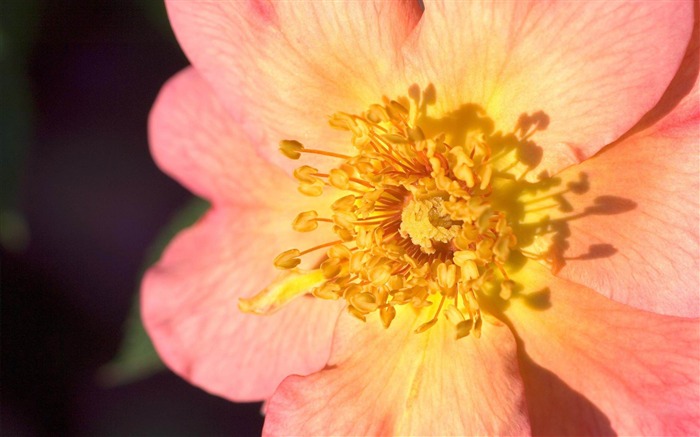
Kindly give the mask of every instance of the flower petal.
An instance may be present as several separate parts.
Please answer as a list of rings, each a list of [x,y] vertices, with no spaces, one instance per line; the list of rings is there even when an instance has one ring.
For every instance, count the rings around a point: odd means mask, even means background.
[[[284,166],[290,167],[290,163],[276,153],[277,143],[283,139],[294,139],[314,148],[350,147],[347,136],[328,127],[327,117],[338,111],[360,112],[380,98],[383,93],[392,93],[398,78],[394,73],[401,70],[397,55],[399,46],[420,16],[418,2],[272,2],[250,0],[242,2],[195,2],[169,1],[167,5],[172,26],[186,54],[222,98],[226,107],[244,127],[267,157]]]
[[[642,311],[614,302],[585,287],[554,277],[541,266],[529,265],[526,274],[521,274],[520,281],[526,288],[518,298],[512,298],[510,308],[506,312],[523,346],[520,364],[525,384],[533,434],[546,435],[697,435],[700,431],[700,320],[663,316]],[[547,305],[540,305],[538,310],[533,308],[531,296],[548,297]]]
[[[695,1],[693,32],[682,63],[659,103],[629,132],[624,136],[630,136],[656,124],[656,129],[687,124],[695,119],[696,124],[700,113],[698,109],[700,100],[698,93],[698,76],[700,72],[700,5]]]
[[[237,401],[261,400],[270,396],[281,380],[290,374],[307,374],[321,369],[329,356],[332,332],[339,310],[337,303],[302,297],[288,303],[283,309],[270,316],[246,315],[237,309],[238,299],[261,290],[275,278],[272,259],[276,253],[294,242],[281,231],[275,217],[280,211],[240,208],[214,209],[192,228],[180,234],[170,245],[157,265],[147,271],[142,288],[142,314],[145,325],[159,353],[168,366],[185,379],[215,394]]]
[[[521,114],[542,110],[551,118],[549,127],[532,138],[545,149],[541,169],[549,169],[549,174],[592,155],[630,129],[660,98],[677,70],[689,41],[693,20],[693,4],[689,2],[630,2],[626,1],[582,2],[505,1],[481,2],[426,1],[424,15],[412,44],[406,44],[406,56],[418,82],[434,82],[441,111],[451,111],[467,103],[482,104],[499,128],[510,132]]]
[[[563,195],[571,211],[552,210],[546,211],[552,221],[560,221],[569,237],[560,240],[558,249],[563,255],[564,266],[558,274],[564,278],[587,286],[617,301],[639,308],[663,314],[690,317],[700,316],[700,231],[700,206],[698,173],[700,152],[700,96],[697,85],[671,114],[651,128],[624,140],[591,159],[560,174],[561,187],[587,179],[587,192],[577,194],[570,192]]]
[[[246,137],[237,127],[204,80],[191,68],[174,77],[163,89],[151,114],[150,131],[154,156],[161,167],[195,192],[214,201],[214,210],[201,222],[175,239],[158,264],[147,273],[143,285],[143,319],[161,356],[173,370],[194,383],[214,393],[236,400],[256,400],[268,397],[283,378],[292,373],[308,373],[322,368],[329,353],[331,334],[338,311],[336,304],[301,298],[293,301],[273,316],[267,317],[242,314],[238,308],[238,298],[251,296],[267,287],[280,272],[273,267],[274,256],[285,250],[297,247],[304,249],[329,240],[331,234],[322,229],[303,234],[292,231],[291,222],[296,214],[306,209],[314,209],[322,199],[304,197],[296,192],[296,183],[281,170],[256,155]],[[301,323],[309,318],[316,324]]]
[[[416,313],[408,308],[401,308],[388,330],[384,329],[377,318],[369,318],[365,325],[347,315],[341,316],[335,337],[332,356],[327,367],[322,371],[306,377],[291,376],[283,382],[268,403],[264,434],[274,435],[521,435],[530,433],[522,395],[522,387],[515,359],[515,342],[506,326],[483,325],[481,339],[471,337],[455,340],[455,328],[443,319],[426,332],[417,335],[413,331],[418,326]]]
[[[282,196],[274,196],[283,182],[291,186],[296,185],[284,172],[257,156],[250,141],[226,111],[210,87],[193,68],[187,68],[170,79],[163,87],[150,114],[149,129],[151,151],[160,168],[181,183],[191,191],[216,203],[228,203],[235,202],[239,204],[270,203],[287,199],[288,190]]]

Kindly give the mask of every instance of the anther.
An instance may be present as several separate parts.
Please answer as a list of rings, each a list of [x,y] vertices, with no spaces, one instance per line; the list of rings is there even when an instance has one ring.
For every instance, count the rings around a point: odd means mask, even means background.
[[[318,226],[317,217],[318,219],[318,213],[313,210],[300,213],[294,220],[292,225],[293,229],[299,232],[309,232],[315,230]]]

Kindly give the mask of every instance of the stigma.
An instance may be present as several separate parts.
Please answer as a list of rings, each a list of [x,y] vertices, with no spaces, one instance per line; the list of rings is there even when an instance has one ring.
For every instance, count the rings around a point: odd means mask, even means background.
[[[316,268],[307,274],[314,275],[309,292],[320,299],[345,300],[350,314],[364,321],[369,314],[377,312],[385,327],[389,327],[397,312],[409,308],[431,315],[415,330],[420,334],[436,324],[441,314],[454,326],[457,339],[470,335],[479,338],[484,309],[481,304],[484,286],[495,283],[503,293],[514,287],[507,271],[509,256],[519,245],[506,211],[499,209],[493,201],[498,194],[493,181],[499,176],[489,134],[483,129],[473,129],[463,135],[454,135],[431,128],[427,136],[425,109],[434,90],[430,87],[422,91],[414,86],[409,89],[409,96],[393,100],[386,98],[359,114],[337,113],[330,118],[330,126],[347,132],[354,153],[342,154],[308,147],[295,140],[281,140],[280,151],[290,159],[301,160],[307,154],[325,155],[337,161],[331,169],[318,169],[303,164],[294,171],[300,194],[317,198],[329,190],[334,191],[329,215],[323,216],[316,210],[300,211],[291,226],[297,232],[313,232],[321,226],[328,226],[336,237],[323,244],[307,248],[291,248],[277,256],[273,264],[293,278],[305,274],[298,269],[302,256],[314,257]],[[254,298],[241,300],[240,308],[252,312],[263,312],[254,302],[266,300],[272,292],[267,290]]]

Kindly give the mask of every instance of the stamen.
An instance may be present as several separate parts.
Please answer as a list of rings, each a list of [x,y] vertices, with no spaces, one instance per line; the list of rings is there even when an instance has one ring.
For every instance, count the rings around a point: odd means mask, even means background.
[[[331,205],[332,216],[323,218],[314,210],[299,213],[292,223],[292,229],[301,232],[313,232],[320,222],[332,223],[337,239],[305,250],[292,249],[281,253],[273,262],[278,269],[293,270],[301,263],[300,256],[327,248],[315,271],[325,281],[308,291],[317,297],[330,300],[345,299],[349,313],[364,321],[369,314],[377,311],[383,325],[388,329],[400,309],[408,304],[418,312],[432,305],[439,293],[440,299],[434,316],[414,331],[421,333],[438,323],[446,298],[453,302],[444,311],[447,321],[454,325],[456,338],[480,336],[482,313],[477,297],[499,290],[500,295],[510,297],[515,286],[507,273],[508,261],[518,242],[504,212],[492,206],[493,179],[511,176],[510,168],[494,167],[497,160],[516,155],[514,169],[519,163],[514,145],[492,152],[490,145],[491,130],[468,130],[457,135],[441,133],[428,138],[420,124],[426,117],[427,105],[435,101],[434,88],[429,87],[422,91],[416,86],[410,89],[410,98],[383,99],[382,104],[373,104],[362,114],[336,113],[329,120],[331,127],[349,132],[355,153],[348,155],[317,149],[309,149],[294,139],[280,141],[280,151],[290,159],[299,159],[304,152],[341,159],[341,163],[325,171],[304,165],[294,171],[300,193],[310,196],[321,196],[325,188],[330,186],[342,193]],[[521,135],[531,135],[535,118],[520,120]],[[494,271],[500,272],[499,285],[486,287],[495,277]]]
[[[280,151],[289,158],[295,160],[299,159],[302,153],[308,153],[321,155],[343,159],[350,159],[351,156],[341,154],[317,149],[307,149],[299,142],[295,140],[282,140],[279,147]]]

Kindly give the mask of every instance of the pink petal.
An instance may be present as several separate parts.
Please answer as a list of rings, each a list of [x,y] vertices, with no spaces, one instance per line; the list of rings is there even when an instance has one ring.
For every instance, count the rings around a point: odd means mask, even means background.
[[[516,360],[515,343],[507,327],[484,324],[481,338],[466,337],[460,340],[454,340],[454,327],[441,318],[435,326],[420,335],[412,331],[418,326],[416,314],[410,308],[403,308],[387,331],[376,318],[371,318],[364,324],[346,315],[340,319],[329,364],[323,371],[305,377],[291,376],[282,383],[267,405],[267,414],[263,435],[522,435],[530,432]]]
[[[349,139],[346,133],[333,130],[327,125],[328,116],[338,111],[360,112],[386,94],[392,95],[398,81],[395,72],[401,71],[398,48],[419,17],[420,9],[417,2],[268,2],[260,0],[241,2],[196,2],[168,1],[167,6],[173,28],[186,54],[222,98],[226,107],[244,126],[247,131],[270,159],[290,168],[291,164],[276,152],[278,142],[283,139],[296,139],[309,147],[326,149],[349,147]],[[408,84],[400,83],[400,91],[405,92]]]
[[[656,125],[607,149],[600,155],[567,170],[560,175],[563,182],[576,181],[584,174],[591,187],[583,194],[568,193],[563,196],[572,207],[570,212],[551,210],[545,212],[555,219],[563,219],[570,235],[560,246],[565,262],[559,276],[587,286],[615,300],[638,308],[669,315],[693,317],[700,316],[700,231],[700,207],[698,169],[700,150],[699,103],[698,84],[674,111]],[[557,190],[567,185],[563,183]]]
[[[543,110],[551,119],[550,126],[532,139],[545,149],[541,169],[548,169],[550,174],[590,156],[623,134],[656,104],[676,72],[689,41],[693,20],[693,4],[689,2],[650,2],[606,1],[582,2],[507,1],[481,2],[426,1],[425,12],[412,45],[406,45],[406,55],[414,72],[409,76],[420,82],[434,82],[441,111],[451,111],[467,103],[482,104],[501,130],[512,131],[520,114]]]
[[[698,76],[700,69],[700,8],[696,2],[695,7],[693,32],[682,63],[668,88],[659,102],[626,136],[639,132],[654,125],[656,130],[682,126],[689,123],[697,123],[700,116],[700,96],[698,92]]]
[[[280,170],[257,156],[250,141],[226,111],[210,87],[193,68],[188,68],[171,78],[163,87],[150,114],[149,133],[152,154],[161,169],[177,180],[194,193],[216,202],[247,204],[269,201],[283,201],[286,197],[269,198],[270,194],[278,192],[276,188],[283,182],[291,186],[296,183]],[[267,174],[266,178],[258,175]]]
[[[634,309],[610,300],[585,287],[553,277],[538,265],[522,275],[521,282],[527,288],[519,297],[511,300],[512,304],[506,312],[523,345],[520,364],[525,384],[533,434],[546,435],[699,435],[700,425],[700,320],[663,316]],[[528,298],[529,293],[539,291],[539,299]],[[540,305],[532,306],[536,300]]]
[[[277,275],[271,263],[273,256],[293,242],[274,226],[274,211],[250,212],[246,209],[226,208],[212,211],[194,227],[180,234],[171,244],[158,264],[147,272],[142,289],[142,314],[145,325],[159,353],[168,366],[188,381],[218,395],[239,401],[261,400],[269,397],[280,382],[289,374],[307,374],[321,369],[329,356],[332,333],[339,309],[336,303],[301,297],[289,303],[281,310],[270,316],[260,316],[240,313],[237,304],[239,298],[253,294],[268,285]]]
[[[215,210],[194,227],[178,236],[166,251],[160,262],[147,273],[142,288],[143,318],[150,335],[163,359],[178,374],[212,392],[236,400],[256,400],[268,397],[283,378],[292,373],[305,374],[318,370],[324,365],[329,354],[331,334],[338,311],[337,305],[305,298],[296,299],[274,315],[267,317],[247,315],[238,311],[238,298],[251,296],[267,287],[279,273],[272,265],[273,258],[282,251],[293,248],[305,249],[329,240],[329,233],[320,229],[311,233],[300,234],[291,230],[291,222],[297,213],[319,206],[320,198],[307,198],[296,193],[296,184],[280,170],[257,156],[248,140],[235,125],[207,85],[193,69],[178,75],[165,86],[158,99],[151,116],[150,131],[154,156],[161,167],[194,191],[213,200]]]

